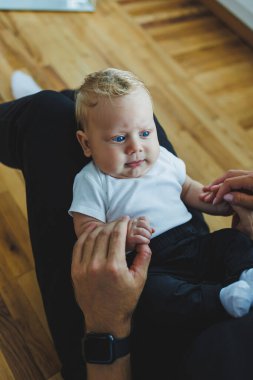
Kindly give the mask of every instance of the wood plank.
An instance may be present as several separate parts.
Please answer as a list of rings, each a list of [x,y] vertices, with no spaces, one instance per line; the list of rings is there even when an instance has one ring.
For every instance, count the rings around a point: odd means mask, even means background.
[[[26,198],[25,192],[24,181],[22,173],[20,171],[12,169],[7,167],[2,164],[0,164],[0,176],[1,180],[0,187],[0,192],[1,190],[1,186],[7,191],[11,192],[13,200],[15,201],[15,203],[19,208],[26,220],[27,220]]]
[[[35,313],[33,313],[32,307],[17,283],[13,281],[0,269],[0,289],[1,295],[0,330],[2,334],[2,350],[8,364],[13,372],[15,379],[22,380],[27,378],[43,380],[48,378],[59,371],[59,363],[50,339],[49,339]]]
[[[228,10],[221,4],[216,1],[208,0],[199,0],[207,6],[220,18],[233,30],[237,33],[249,44],[253,47],[253,31],[245,24],[238,18]]]
[[[8,192],[0,193],[0,217],[1,221],[0,226],[0,259],[1,267],[5,269],[12,277],[17,277],[31,270],[34,266],[31,251],[30,241],[26,221],[19,209]]]
[[[2,351],[0,349],[0,378],[6,380],[15,380],[15,379],[11,370],[6,361]]]
[[[30,352],[24,340],[23,335],[19,329],[18,324],[13,322],[5,304],[3,300],[0,297],[0,320],[1,342],[2,349],[5,359],[13,374],[14,378],[18,380],[22,380],[26,378],[35,378],[39,380],[43,380],[43,375],[37,366],[34,362]]]
[[[18,278],[17,281],[18,284],[29,301],[30,304],[33,310],[33,313],[36,314],[36,315],[40,322],[43,327],[43,330],[48,334],[48,338],[52,340],[45,315],[43,304],[37,281],[35,270],[26,273]]]

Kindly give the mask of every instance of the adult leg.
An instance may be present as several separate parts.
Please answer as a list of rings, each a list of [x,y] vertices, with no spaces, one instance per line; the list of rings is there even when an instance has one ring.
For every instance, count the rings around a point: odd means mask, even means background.
[[[141,378],[150,380],[154,378],[160,380],[164,379],[164,373],[169,378],[176,380],[180,379],[180,368],[184,354],[195,339],[200,333],[212,324],[218,321],[225,320],[229,318],[223,309],[219,301],[219,297],[220,285],[193,284],[165,273],[153,272],[151,268],[146,283],[135,313],[133,328],[133,344],[132,363],[134,378],[136,380]]]
[[[233,365],[234,370],[233,375],[237,374],[237,378],[249,379],[249,367],[250,359],[246,366],[247,370],[241,370],[244,365],[244,353],[249,360],[249,351],[252,352],[252,345],[246,342],[246,327],[252,322],[252,318],[238,320],[234,324],[220,303],[219,294],[224,283],[237,280],[242,270],[252,266],[252,241],[245,235],[236,230],[226,229],[211,234],[200,236],[190,242],[190,236],[194,231],[189,223],[184,226],[177,228],[170,234],[166,234],[163,238],[172,244],[171,250],[159,241],[160,250],[153,252],[154,259],[152,259],[147,281],[135,314],[136,353],[133,359],[133,368],[140,377],[140,363],[146,363],[146,377],[155,375],[154,368],[156,368],[156,378],[160,379],[165,372],[174,379],[188,379],[185,373],[181,374],[183,366],[182,358],[188,349],[186,364],[187,375],[192,379],[205,379],[210,378],[227,379],[228,365],[229,360],[235,361]],[[179,236],[184,228],[183,235],[188,242],[185,253],[181,249]],[[208,359],[212,355],[209,361],[217,366],[210,372],[216,376],[208,377]],[[242,348],[242,353],[235,347],[238,343]],[[229,348],[229,335],[233,346]],[[211,325],[216,325],[217,327],[206,329]],[[142,341],[142,349],[137,347]],[[237,332],[231,331],[234,325]],[[219,345],[223,347],[224,353],[220,350]],[[144,333],[149,330],[148,338]],[[218,362],[220,367],[220,373],[217,369]],[[240,330],[244,335],[240,339]],[[216,339],[212,340],[212,331]],[[243,377],[238,376],[241,372]],[[187,281],[182,279],[188,277]],[[199,367],[198,361],[202,363]]]
[[[76,239],[74,233],[72,220],[67,213],[72,197],[72,187],[74,176],[84,164],[84,159],[75,137],[75,128],[74,103],[63,95],[49,91],[44,91],[35,95],[26,97],[16,101],[0,105],[0,161],[9,166],[21,169],[25,177],[29,228],[36,269],[37,277],[41,292],[48,322],[59,357],[63,365],[62,372],[65,379],[74,380],[85,379],[83,360],[81,354],[81,338],[83,334],[83,318],[74,298],[70,275],[71,252]]]
[[[196,260],[195,259],[201,240],[208,236],[197,229],[192,222],[188,222],[184,225],[179,226],[153,239],[150,244],[153,253],[146,283],[135,313],[133,329],[134,343],[132,361],[135,380],[141,377],[141,372],[145,371],[145,378],[151,379],[153,378],[162,379],[164,373],[174,379],[178,378],[182,357],[189,346],[202,331],[216,322],[230,318],[222,307],[219,298],[221,286],[218,281],[206,283],[198,281],[194,272]]]
[[[218,230],[201,238],[200,243],[199,251],[196,257],[195,270],[199,281],[208,280],[221,282],[223,286],[225,286],[233,282],[238,281],[243,270],[253,267],[253,242],[247,235],[235,229],[228,228],[226,229]]]
[[[137,311],[142,313],[153,324],[158,323],[166,328],[169,324],[180,328],[187,325],[193,329],[206,327],[210,324],[228,317],[220,301],[219,295],[221,288],[231,282],[238,281],[241,273],[244,269],[253,267],[253,242],[244,234],[239,231],[231,229],[225,229],[209,234],[199,235],[192,223],[188,222],[152,239],[150,246],[153,253],[148,274],[148,278],[141,296]]]
[[[216,324],[200,334],[189,348],[183,362],[182,380],[228,380],[252,380],[252,374],[253,329],[253,311],[243,317]]]

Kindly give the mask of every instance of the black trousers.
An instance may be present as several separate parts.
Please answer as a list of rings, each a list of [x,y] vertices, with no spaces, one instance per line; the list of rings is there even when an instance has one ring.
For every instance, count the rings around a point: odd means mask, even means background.
[[[138,359],[139,367],[133,366],[138,374],[137,379],[142,377],[146,362],[156,362],[157,366],[149,366],[145,378],[155,378],[158,371],[154,369],[159,367],[159,374],[168,373],[168,363],[170,363],[170,370],[169,374],[173,374],[173,379],[188,379],[187,375],[182,371],[184,357],[197,336],[209,326],[228,318],[219,300],[219,293],[221,288],[239,279],[241,272],[245,269],[253,267],[253,242],[244,234],[234,229],[224,229],[210,233],[200,234],[192,222],[188,222],[183,225],[174,228],[151,240],[152,257],[146,284],[138,305],[135,317],[135,350],[142,343],[133,358],[134,362]],[[160,348],[157,351],[151,350],[146,339],[147,331],[150,331],[150,343],[156,341],[159,348],[163,341],[163,347],[167,347],[163,352]],[[193,361],[198,369],[200,364],[195,362],[197,358],[193,356]]]
[[[0,105],[0,161],[8,166],[21,169],[25,177],[29,228],[38,281],[43,300],[47,318],[57,352],[61,361],[63,377],[67,380],[82,380],[86,379],[85,368],[81,353],[81,340],[84,333],[84,323],[82,314],[75,301],[71,282],[70,269],[72,248],[76,239],[74,232],[72,221],[67,212],[72,199],[72,186],[75,175],[86,163],[75,137],[76,121],[75,123],[73,91],[67,91],[60,93],[49,91],[43,91],[38,94]],[[157,379],[177,378],[183,369],[188,370],[182,374],[184,380],[192,377],[197,380],[195,372],[198,361],[197,347],[191,347],[203,329],[214,323],[228,318],[218,301],[210,311],[209,304],[210,299],[216,300],[222,284],[216,283],[193,284],[188,290],[191,319],[181,322],[177,312],[164,314],[166,323],[160,323],[160,316],[163,315],[162,304],[166,305],[167,285],[163,280],[164,276],[154,270],[151,279],[156,278],[157,284],[156,288],[148,280],[135,313],[133,328],[133,337],[132,358],[133,378],[139,380],[151,378],[155,375]],[[191,224],[198,231],[198,235],[206,234],[208,229],[201,215],[192,209],[193,217]],[[160,144],[173,152],[173,149],[164,132],[155,118]],[[151,302],[158,311],[150,318],[146,310],[150,310]],[[183,289],[187,281],[177,278],[178,284]],[[204,313],[198,313],[203,304],[207,305],[204,309]],[[186,359],[185,366],[181,365],[181,360]],[[163,349],[162,343],[166,344],[167,350]],[[159,252],[159,243],[156,248]]]

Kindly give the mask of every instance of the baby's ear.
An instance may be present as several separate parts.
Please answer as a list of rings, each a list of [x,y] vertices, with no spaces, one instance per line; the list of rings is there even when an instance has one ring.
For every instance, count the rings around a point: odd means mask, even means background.
[[[76,133],[76,135],[77,139],[81,146],[83,150],[85,156],[87,157],[91,157],[91,150],[89,146],[88,137],[87,133],[85,131],[79,130]]]

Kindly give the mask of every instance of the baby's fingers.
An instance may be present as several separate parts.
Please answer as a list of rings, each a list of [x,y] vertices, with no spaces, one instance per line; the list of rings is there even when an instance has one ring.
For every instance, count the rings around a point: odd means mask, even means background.
[[[151,231],[148,229],[140,227],[135,227],[133,231],[133,235],[136,237],[137,236],[141,236],[148,239],[149,240],[150,240],[152,235],[152,231]]]
[[[141,228],[145,229],[151,233],[151,234],[155,231],[153,227],[151,227],[150,223],[148,219],[149,218],[143,217],[142,216],[137,219],[136,226],[137,228]]]
[[[210,192],[208,193],[204,193],[200,194],[200,199],[204,202],[208,203],[212,203],[215,198],[215,193]]]
[[[222,184],[213,185],[211,184],[209,185],[207,185],[203,186],[203,191],[206,192],[212,192],[217,193]]]
[[[133,241],[135,245],[138,244],[149,244],[150,242],[150,238],[148,238],[142,235],[136,235],[133,237]]]

